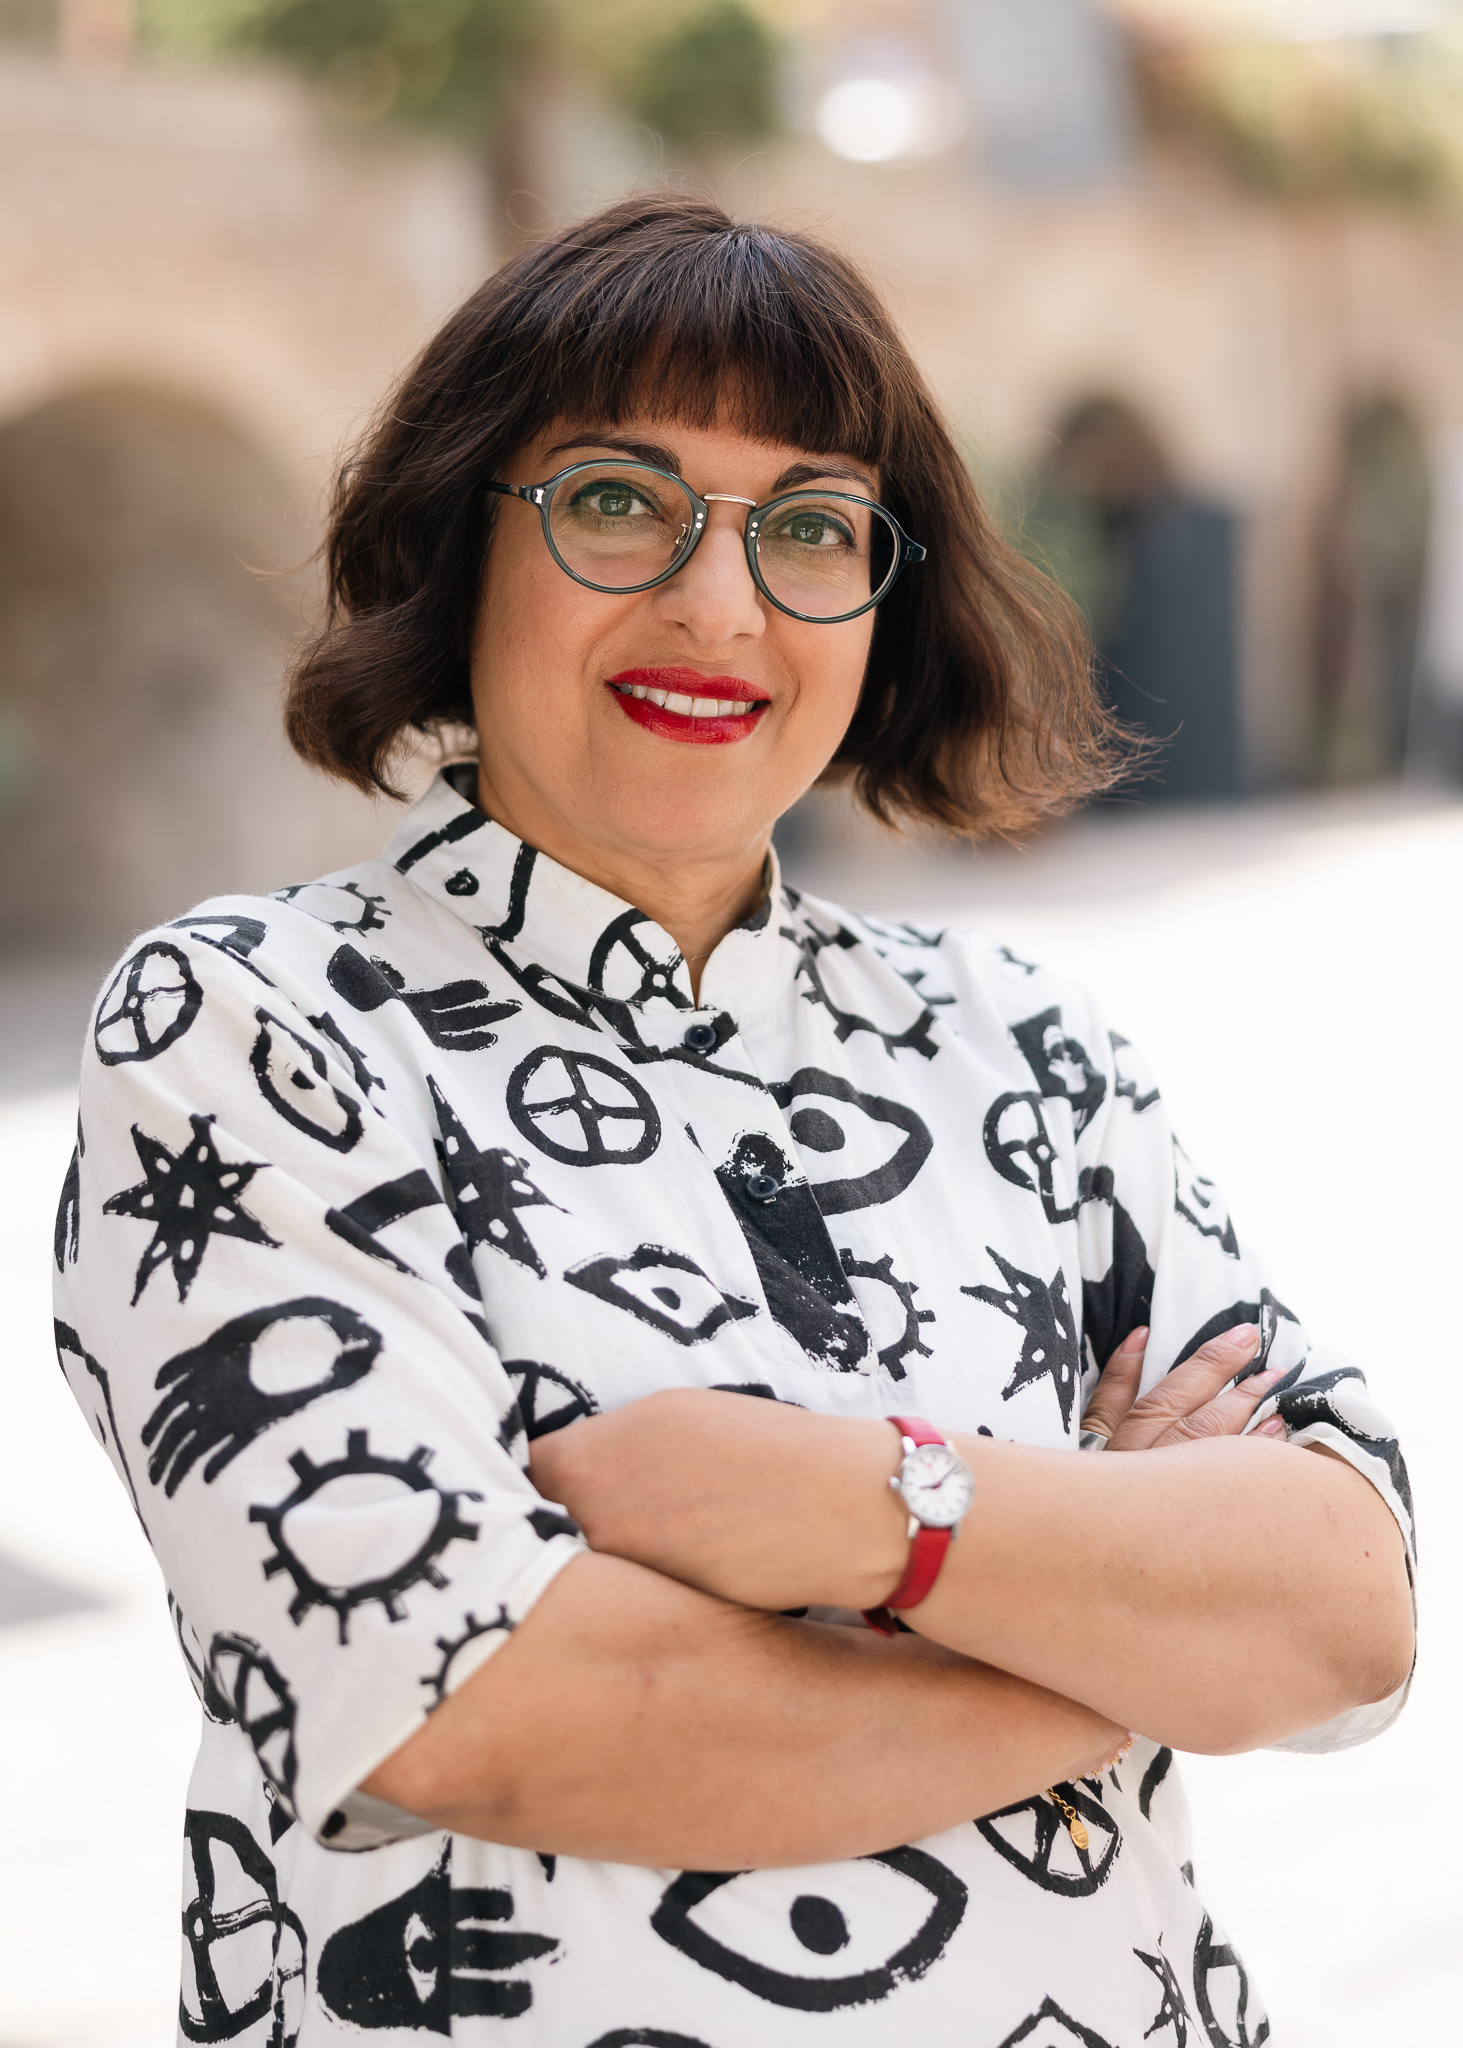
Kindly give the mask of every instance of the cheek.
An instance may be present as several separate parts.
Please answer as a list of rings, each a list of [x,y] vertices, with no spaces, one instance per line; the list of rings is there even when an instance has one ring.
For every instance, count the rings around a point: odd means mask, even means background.
[[[798,626],[787,638],[787,667],[799,680],[792,716],[812,736],[813,732],[832,749],[856,710],[868,659],[873,629],[860,619],[841,627]]]

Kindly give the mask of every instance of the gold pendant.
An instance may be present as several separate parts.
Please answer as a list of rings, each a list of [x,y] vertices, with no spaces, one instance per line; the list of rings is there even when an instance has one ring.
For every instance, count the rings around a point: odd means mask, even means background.
[[[1074,1847],[1080,1852],[1088,1850],[1090,1837],[1086,1825],[1075,1807],[1059,1795],[1054,1788],[1048,1788],[1048,1795],[1058,1807],[1062,1814]]]

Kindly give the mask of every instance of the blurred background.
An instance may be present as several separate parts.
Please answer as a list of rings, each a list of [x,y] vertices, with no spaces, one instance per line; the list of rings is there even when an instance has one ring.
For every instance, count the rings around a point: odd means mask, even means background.
[[[1120,711],[1162,744],[1145,779],[1024,849],[959,850],[875,834],[835,794],[810,797],[779,834],[795,879],[876,912],[975,923],[1084,975],[1156,1060],[1184,1130],[1315,1331],[1360,1355],[1412,1436],[1424,1552],[1424,1656],[1414,1703],[1392,1734],[1348,1758],[1193,1761],[1200,1883],[1269,1995],[1278,2048],[1442,2039],[1456,2023],[1463,1915],[1446,1790],[1463,1660],[1438,1615],[1463,1598],[1463,1522],[1438,1415],[1457,1413],[1458,1334],[1446,1315],[1463,1217],[1455,1167],[1463,1120],[1449,1044],[1463,986],[1463,4],[1458,0],[741,0],[0,0],[0,1694],[0,2048],[138,2048],[172,2038],[179,1822],[197,1711],[170,1642],[155,1569],[48,1358],[49,1217],[71,1143],[76,1055],[94,987],[131,933],[223,887],[268,889],[375,851],[393,810],[328,786],[290,759],[277,727],[280,664],[319,595],[312,562],[334,458],[439,320],[507,252],[635,187],[686,183],[742,211],[822,231],[868,265],[898,314],[1004,527],[1085,606]]]

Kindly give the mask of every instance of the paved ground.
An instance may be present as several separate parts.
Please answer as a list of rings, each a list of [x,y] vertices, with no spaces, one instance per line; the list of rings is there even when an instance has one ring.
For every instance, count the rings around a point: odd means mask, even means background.
[[[1457,1485],[1460,1351],[1455,1302],[1463,1228],[1463,1072],[1457,1036],[1463,1009],[1463,805],[1381,796],[1086,821],[1023,855],[917,856],[856,836],[789,864],[805,885],[880,912],[983,924],[1014,947],[1080,972],[1156,1062],[1190,1149],[1225,1186],[1242,1227],[1270,1250],[1284,1292],[1311,1326],[1362,1358],[1408,1435],[1423,1545],[1423,1653],[1413,1702],[1395,1730],[1365,1749],[1327,1760],[1273,1755],[1188,1761],[1200,1886],[1245,1953],[1272,2007],[1275,2048],[1369,2048],[1456,2039],[1463,1930],[1455,1783],[1463,1664],[1463,1489]],[[11,978],[0,1019],[0,1414],[0,1754],[7,1760],[0,1879],[0,2048],[159,2048],[173,2037],[178,1824],[198,1713],[169,1637],[158,1576],[116,1483],[66,1394],[48,1346],[48,1259],[52,1206],[71,1143],[70,1067],[88,968],[50,960]]]

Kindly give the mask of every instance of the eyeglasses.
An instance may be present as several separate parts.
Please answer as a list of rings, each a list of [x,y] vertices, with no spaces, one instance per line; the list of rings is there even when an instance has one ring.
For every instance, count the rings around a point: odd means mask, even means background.
[[[664,583],[686,565],[703,536],[713,501],[748,505],[744,551],[754,583],[771,604],[789,616],[812,623],[840,623],[861,615],[885,598],[906,566],[925,560],[927,549],[907,536],[891,513],[868,498],[843,492],[805,489],[785,493],[764,503],[727,493],[696,494],[675,474],[638,461],[597,461],[573,464],[540,484],[489,483],[488,490],[522,499],[539,509],[545,542],[558,565],[581,585],[605,593],[632,594]]]

